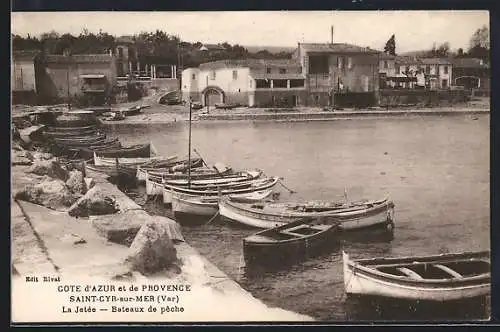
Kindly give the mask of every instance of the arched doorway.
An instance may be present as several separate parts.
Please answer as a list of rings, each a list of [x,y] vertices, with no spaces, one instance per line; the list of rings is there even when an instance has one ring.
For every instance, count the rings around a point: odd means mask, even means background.
[[[476,89],[480,87],[480,80],[478,77],[474,76],[463,76],[455,78],[455,85],[459,86],[463,86],[466,89]]]
[[[225,99],[225,95],[224,91],[220,88],[216,86],[207,86],[202,92],[202,97],[203,105],[206,106],[213,106],[216,104],[220,104],[224,103]]]

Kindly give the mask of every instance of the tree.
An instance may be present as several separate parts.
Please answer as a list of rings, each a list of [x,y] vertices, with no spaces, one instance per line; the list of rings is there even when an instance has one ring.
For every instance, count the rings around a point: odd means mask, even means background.
[[[395,35],[393,34],[386,43],[384,48],[384,52],[391,55],[396,55],[396,48],[395,39]]]
[[[476,30],[470,40],[470,49],[479,46],[485,49],[490,49],[490,35],[489,30],[487,26],[484,26],[479,29]]]
[[[490,61],[490,39],[489,30],[487,26],[483,26],[483,27],[475,31],[473,35],[470,40],[470,44],[469,49],[466,56],[482,59],[488,62]]]

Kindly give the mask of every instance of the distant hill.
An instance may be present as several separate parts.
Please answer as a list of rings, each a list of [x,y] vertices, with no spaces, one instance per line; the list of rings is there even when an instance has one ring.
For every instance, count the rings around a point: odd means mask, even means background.
[[[400,56],[419,57],[422,57],[427,55],[429,51],[430,50],[419,50],[415,51],[410,51],[397,54]]]
[[[285,46],[244,46],[249,52],[254,53],[264,50],[267,50],[268,52],[276,54],[276,53],[285,52],[291,53],[292,52],[296,49],[296,47],[290,46],[289,47]]]

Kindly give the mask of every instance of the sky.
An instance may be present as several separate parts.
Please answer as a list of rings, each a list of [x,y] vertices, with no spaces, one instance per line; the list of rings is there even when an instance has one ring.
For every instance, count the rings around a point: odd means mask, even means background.
[[[434,42],[438,45],[446,41],[450,43],[451,49],[468,48],[470,38],[476,30],[484,25],[489,26],[489,13],[485,11],[288,11],[220,12],[211,12],[17,12],[11,13],[11,32],[15,34],[38,36],[44,32],[55,31],[61,34],[66,33],[77,35],[85,28],[96,34],[100,29],[115,36],[136,34],[142,31],[162,30],[169,34],[179,35],[182,40],[190,42],[215,43],[225,42],[247,46],[277,46],[294,47],[299,42],[310,42],[325,43],[331,41],[331,26],[334,25],[334,42],[342,42],[382,49],[392,34],[396,34],[396,49],[398,53],[431,48]]]

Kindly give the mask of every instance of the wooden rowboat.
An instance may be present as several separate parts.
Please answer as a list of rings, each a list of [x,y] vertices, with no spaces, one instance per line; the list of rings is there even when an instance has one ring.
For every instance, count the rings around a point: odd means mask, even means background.
[[[303,218],[285,225],[261,231],[253,235],[246,237],[243,241],[244,258],[247,264],[251,264],[256,262],[265,264],[268,263],[282,262],[302,258],[326,246],[329,246],[337,242],[337,235],[339,231],[338,224],[326,224],[322,222],[320,218]]]
[[[172,196],[172,210],[177,219],[181,219],[183,215],[212,216],[216,214],[218,210],[218,203],[219,197],[215,196],[207,197],[195,197],[176,194]],[[266,190],[256,191],[248,193],[236,194],[231,195],[234,199],[238,199],[256,202],[264,199],[270,196],[272,192],[271,188]]]
[[[97,152],[97,156],[104,158],[146,158],[151,157],[156,155],[156,151],[151,142],[146,144],[141,144],[133,145],[128,147],[124,147],[117,149],[111,149]]]
[[[327,216],[335,216],[332,220],[340,222],[340,228],[345,231],[383,227],[390,228],[391,232],[394,227],[394,204],[390,199],[386,198],[377,200],[335,204],[333,203],[317,202],[309,204],[289,202],[288,203],[266,202],[262,202],[250,204],[246,203],[236,202],[228,198],[224,198],[219,203],[219,210],[222,217],[227,220],[253,227],[268,229],[289,223],[300,218]]]
[[[247,188],[255,184],[255,180],[260,179],[263,173],[257,170],[258,171],[242,171],[226,176],[219,176],[206,179],[191,180],[188,186],[188,180],[182,179],[178,180],[174,179],[168,180],[169,179],[163,181],[163,200],[164,204],[171,204],[172,200],[172,187],[188,188],[198,190],[216,190],[220,189],[224,190],[233,189],[240,189]]]
[[[411,257],[377,258],[352,260],[347,253],[343,252],[343,268],[345,292],[349,294],[376,296],[409,300],[435,301],[442,302],[474,298],[489,295],[491,291],[490,270],[491,272],[490,251],[470,252]]]
[[[172,156],[164,157],[160,156],[154,157],[125,158],[119,158],[117,157],[113,158],[99,157],[95,151],[94,154],[94,164],[97,166],[112,166],[118,164],[125,166],[134,166],[136,167],[152,161],[165,162],[172,162],[177,159],[177,156]]]

